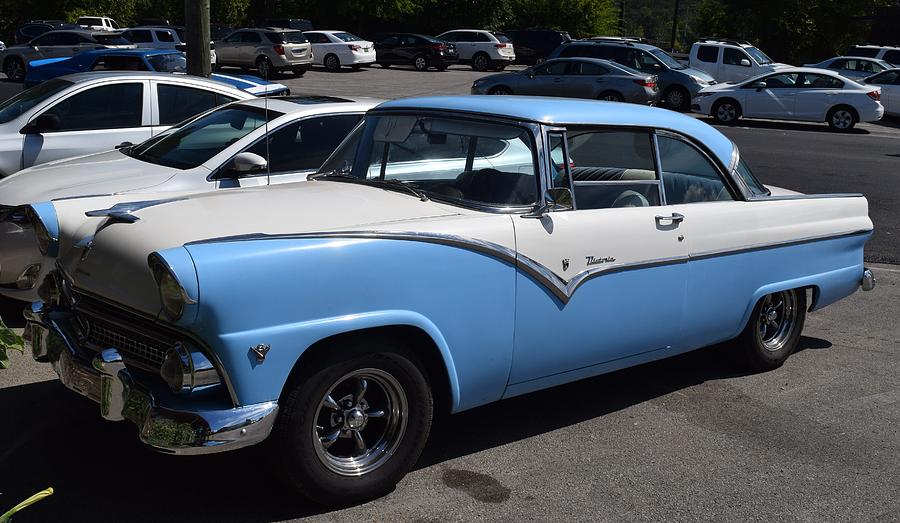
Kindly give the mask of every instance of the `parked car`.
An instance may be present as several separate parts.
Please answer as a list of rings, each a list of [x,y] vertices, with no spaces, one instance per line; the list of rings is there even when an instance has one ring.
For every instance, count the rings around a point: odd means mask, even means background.
[[[557,47],[572,40],[568,32],[549,29],[508,29],[503,31],[514,46],[517,64],[535,65],[546,60]]]
[[[187,47],[185,40],[184,28],[179,26],[141,26],[129,29],[123,32],[122,36],[129,41],[135,44],[138,48],[147,49],[176,49],[180,51],[186,51]],[[217,56],[214,41],[210,40],[210,62],[213,69],[217,66]]]
[[[659,95],[656,76],[636,71],[607,60],[584,58],[567,58],[550,60],[522,71],[490,75],[476,80],[471,89],[471,94],[513,95],[531,95],[597,99],[616,102],[626,102],[647,105],[654,105]]]
[[[892,65],[882,60],[860,57],[846,56],[841,56],[825,60],[816,64],[807,64],[803,67],[809,67],[833,70],[842,76],[853,79],[860,79],[865,78],[892,68]]]
[[[311,21],[307,19],[287,18],[269,18],[262,23],[266,26],[293,29],[303,31],[313,30],[313,25]]]
[[[760,50],[748,42],[730,39],[707,38],[699,40],[692,45],[689,57],[689,64],[692,68],[704,71],[714,78],[718,82],[735,82],[791,66],[775,62]]]
[[[385,68],[395,65],[411,65],[419,71],[424,71],[431,67],[444,72],[449,66],[459,62],[459,57],[454,44],[425,35],[408,33],[383,33],[377,38],[374,47],[376,54],[376,63]]]
[[[84,213],[96,209],[105,196],[139,200],[178,197],[184,194],[303,180],[317,169],[377,100],[307,96],[264,100],[250,99],[217,108],[139,145],[49,163],[23,170],[0,181],[0,216],[27,203],[60,199],[81,199],[83,208],[79,219],[86,220]],[[32,301],[39,299],[37,290],[54,265],[54,260],[46,259],[38,250],[33,228],[20,221],[10,220],[0,223],[0,293],[14,299]]]
[[[26,45],[18,45],[10,47],[0,53],[0,62],[8,79],[17,82],[23,81],[27,71],[27,64],[33,60],[73,56],[81,52],[101,48],[114,48],[118,49],[135,48],[135,46],[123,38],[117,33],[95,32],[78,30],[59,30],[45,33],[31,41]]]
[[[187,118],[227,102],[252,98],[251,94],[220,82],[197,77],[148,72],[109,72],[104,74],[80,73],[52,79],[0,103],[0,177],[7,176],[24,168],[63,158],[108,150],[126,142],[139,143]]]
[[[314,56],[310,44],[301,31],[291,29],[271,28],[242,29],[235,31],[221,41],[215,43],[218,67],[229,66],[244,68],[255,68],[260,77],[266,79],[281,71],[291,70],[296,76],[302,76],[310,68]]]
[[[95,31],[117,31],[121,29],[118,23],[113,19],[109,17],[98,17],[84,16],[77,19],[75,23],[84,29]]]
[[[720,84],[701,90],[693,101],[692,109],[696,112],[710,115],[722,124],[730,124],[743,117],[820,122],[827,122],[833,130],[844,131],[852,129],[857,122],[877,121],[883,117],[884,108],[879,101],[881,89],[866,86],[827,70],[812,68],[789,68],[734,84]]]
[[[858,45],[850,47],[844,54],[848,56],[853,56],[874,58],[886,61],[896,67],[900,67],[900,47],[892,46],[886,46],[866,44],[867,45]]]
[[[476,71],[485,71],[489,69],[502,70],[516,60],[515,50],[513,44],[505,34],[482,30],[460,30],[448,31],[437,36],[437,39],[453,43],[459,56],[459,63],[468,64]]]
[[[64,29],[69,29],[82,30],[81,26],[67,23],[61,20],[31,20],[17,28],[14,37],[14,43],[17,45],[24,44],[45,33],[53,30]]]
[[[863,248],[873,229],[862,195],[805,195],[761,186],[731,140],[696,118],[654,108],[612,103],[599,112],[595,101],[471,96],[396,100],[370,111],[355,143],[352,166],[301,184],[96,207],[91,221],[73,232],[66,220],[83,214],[83,203],[66,200],[30,205],[31,223],[40,231],[45,251],[58,250],[59,268],[43,291],[49,300],[31,307],[26,332],[35,359],[52,363],[65,386],[97,402],[102,418],[136,423],[142,442],[171,455],[227,451],[271,439],[269,450],[288,485],[319,503],[344,505],[387,493],[414,466],[426,442],[434,411],[459,412],[492,402],[731,340],[727,347],[756,371],[778,368],[798,346],[806,314],[875,284],[863,261]],[[498,167],[471,169],[476,159],[496,158]],[[534,416],[553,410],[553,405],[534,405]],[[574,165],[547,160],[568,155]]]
[[[885,114],[896,116],[900,116],[900,68],[895,68],[872,76],[863,80],[865,84],[877,86],[881,89],[881,97],[880,101],[885,110]]]
[[[680,111],[689,110],[691,98],[702,88],[716,83],[712,77],[706,73],[682,64],[657,47],[647,44],[626,39],[593,39],[575,41],[561,45],[551,54],[551,58],[564,57],[576,57],[597,58],[610,60],[636,70],[658,76],[658,87],[661,93],[660,103],[665,104],[668,108]]]
[[[314,64],[323,65],[329,70],[334,71],[338,70],[343,66],[349,66],[357,70],[363,65],[367,65],[376,62],[376,54],[373,42],[365,40],[345,31],[325,30],[305,31],[304,35],[310,43],[314,57]]]
[[[26,88],[32,87],[52,78],[80,72],[95,71],[149,71],[182,74],[187,73],[187,63],[184,53],[175,50],[131,49],[119,50],[103,49],[94,51],[87,51],[70,58],[60,58],[32,61],[24,82]],[[209,78],[227,84],[256,96],[278,96],[290,94],[290,89],[283,84],[266,81],[254,76],[244,75],[229,75],[213,72]]]

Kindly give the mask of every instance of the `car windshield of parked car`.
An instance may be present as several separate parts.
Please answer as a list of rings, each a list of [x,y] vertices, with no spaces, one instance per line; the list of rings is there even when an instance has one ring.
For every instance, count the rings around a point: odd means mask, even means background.
[[[773,60],[760,50],[758,48],[750,46],[742,49],[749,54],[758,64],[763,65],[773,63]]]
[[[172,73],[184,73],[187,71],[186,62],[186,57],[180,53],[172,53],[170,54],[164,54],[149,56],[148,59],[154,71]]]
[[[301,31],[287,31],[283,32],[276,32],[266,33],[268,38],[274,43],[289,44],[294,44],[307,43],[308,41]]]
[[[70,81],[58,79],[51,79],[8,99],[0,104],[0,123],[6,123],[20,116],[57,93],[58,93],[74,84]]]
[[[753,174],[746,162],[741,158],[738,163],[736,168],[736,172],[748,187],[754,196],[768,195],[770,192]]]
[[[354,167],[353,176],[361,181],[387,182],[409,186],[436,198],[455,200],[493,206],[520,206],[531,205],[536,201],[537,183],[532,134],[527,129],[513,125],[449,118],[398,115],[367,118],[364,136]]]
[[[362,41],[363,39],[357,36],[350,33],[344,32],[339,32],[337,33],[332,33],[332,37],[333,36],[339,40],[346,42]]]
[[[124,153],[139,160],[154,164],[181,169],[190,169],[200,165],[256,129],[265,124],[267,115],[269,121],[283,115],[279,112],[244,106],[228,106],[214,111],[186,124],[159,140],[148,140]]]
[[[132,43],[118,34],[97,34],[93,36],[97,43],[105,45],[131,45]]]
[[[649,51],[651,55],[659,60],[669,68],[677,70],[686,69],[687,66],[679,62],[671,56],[664,51],[660,49],[656,48]]]

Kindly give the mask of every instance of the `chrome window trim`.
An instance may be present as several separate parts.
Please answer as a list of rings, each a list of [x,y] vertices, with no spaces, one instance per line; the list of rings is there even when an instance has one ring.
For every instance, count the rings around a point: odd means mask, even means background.
[[[717,250],[679,256],[632,262],[615,263],[586,269],[576,274],[569,280],[562,279],[549,268],[511,248],[485,240],[451,234],[408,231],[353,231],[287,234],[252,234],[218,238],[189,242],[185,246],[225,242],[291,239],[378,239],[422,242],[450,246],[484,254],[520,269],[543,286],[565,305],[582,285],[594,278],[609,274],[687,262],[697,260],[810,243],[872,233],[871,229],[807,237],[794,240],[755,244],[737,248]]]
[[[703,145],[689,136],[676,132],[669,131],[664,129],[656,129],[654,135],[667,137],[681,141],[692,147],[699,152],[712,164],[723,183],[728,189],[733,201],[747,200],[749,195],[742,189],[742,185],[735,181],[732,174],[733,170],[724,169],[721,163],[711,155]],[[731,164],[735,164],[736,147],[732,147],[732,155]],[[685,205],[699,203],[703,202],[684,202],[676,205]],[[662,164],[660,155],[660,174],[662,174]]]
[[[655,131],[651,133],[651,144],[653,152],[656,176],[659,184],[660,200],[660,206],[667,206],[667,201],[665,187],[662,178],[662,169],[661,160],[659,152],[658,136]]]
[[[544,147],[546,154],[546,161],[542,161],[541,165],[546,168],[546,177],[544,180],[544,186],[541,192],[540,202],[544,203],[543,195],[547,189],[553,187],[552,172],[552,161],[550,134],[558,134],[562,138],[563,156],[563,165],[569,181],[569,188],[572,194],[573,207],[572,210],[577,210],[577,199],[575,195],[575,186],[569,162],[569,147],[567,138],[568,130],[564,127],[548,126],[544,125],[542,128],[542,136],[545,140],[546,146]]]

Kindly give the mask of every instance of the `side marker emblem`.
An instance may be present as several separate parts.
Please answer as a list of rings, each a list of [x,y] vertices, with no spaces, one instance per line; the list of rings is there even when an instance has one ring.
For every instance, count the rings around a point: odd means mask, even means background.
[[[562,262],[563,271],[566,271],[568,268],[570,264],[570,260],[568,259],[563,259]]]
[[[261,363],[265,361],[266,356],[270,349],[270,345],[266,344],[260,344],[250,349],[252,353],[256,356],[257,361]]]

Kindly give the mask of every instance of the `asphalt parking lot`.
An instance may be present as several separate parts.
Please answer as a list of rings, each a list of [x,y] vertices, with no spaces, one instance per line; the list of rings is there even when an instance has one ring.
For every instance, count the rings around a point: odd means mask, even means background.
[[[879,282],[874,292],[858,294],[809,316],[799,350],[778,371],[748,375],[732,363],[728,344],[502,402],[438,420],[420,462],[391,495],[363,505],[331,511],[306,504],[281,487],[268,468],[264,446],[222,455],[180,458],[156,454],[139,447],[133,426],[101,421],[95,405],[65,390],[46,366],[14,353],[11,369],[0,373],[0,507],[8,506],[49,485],[57,494],[17,516],[16,521],[154,521],[167,520],[272,522],[308,517],[324,521],[523,521],[713,520],[900,521],[900,351],[900,264],[900,185],[900,121],[861,124],[853,134],[835,134],[820,125],[757,121],[720,129],[736,142],[763,182],[806,192],[864,192],[877,230],[866,251]],[[314,70],[301,79],[279,78],[297,93],[393,97],[435,94],[465,94],[478,73],[457,66],[443,73],[374,68],[336,73]],[[20,326],[17,304],[0,303],[0,316]],[[0,81],[0,99],[15,93],[19,86]]]

